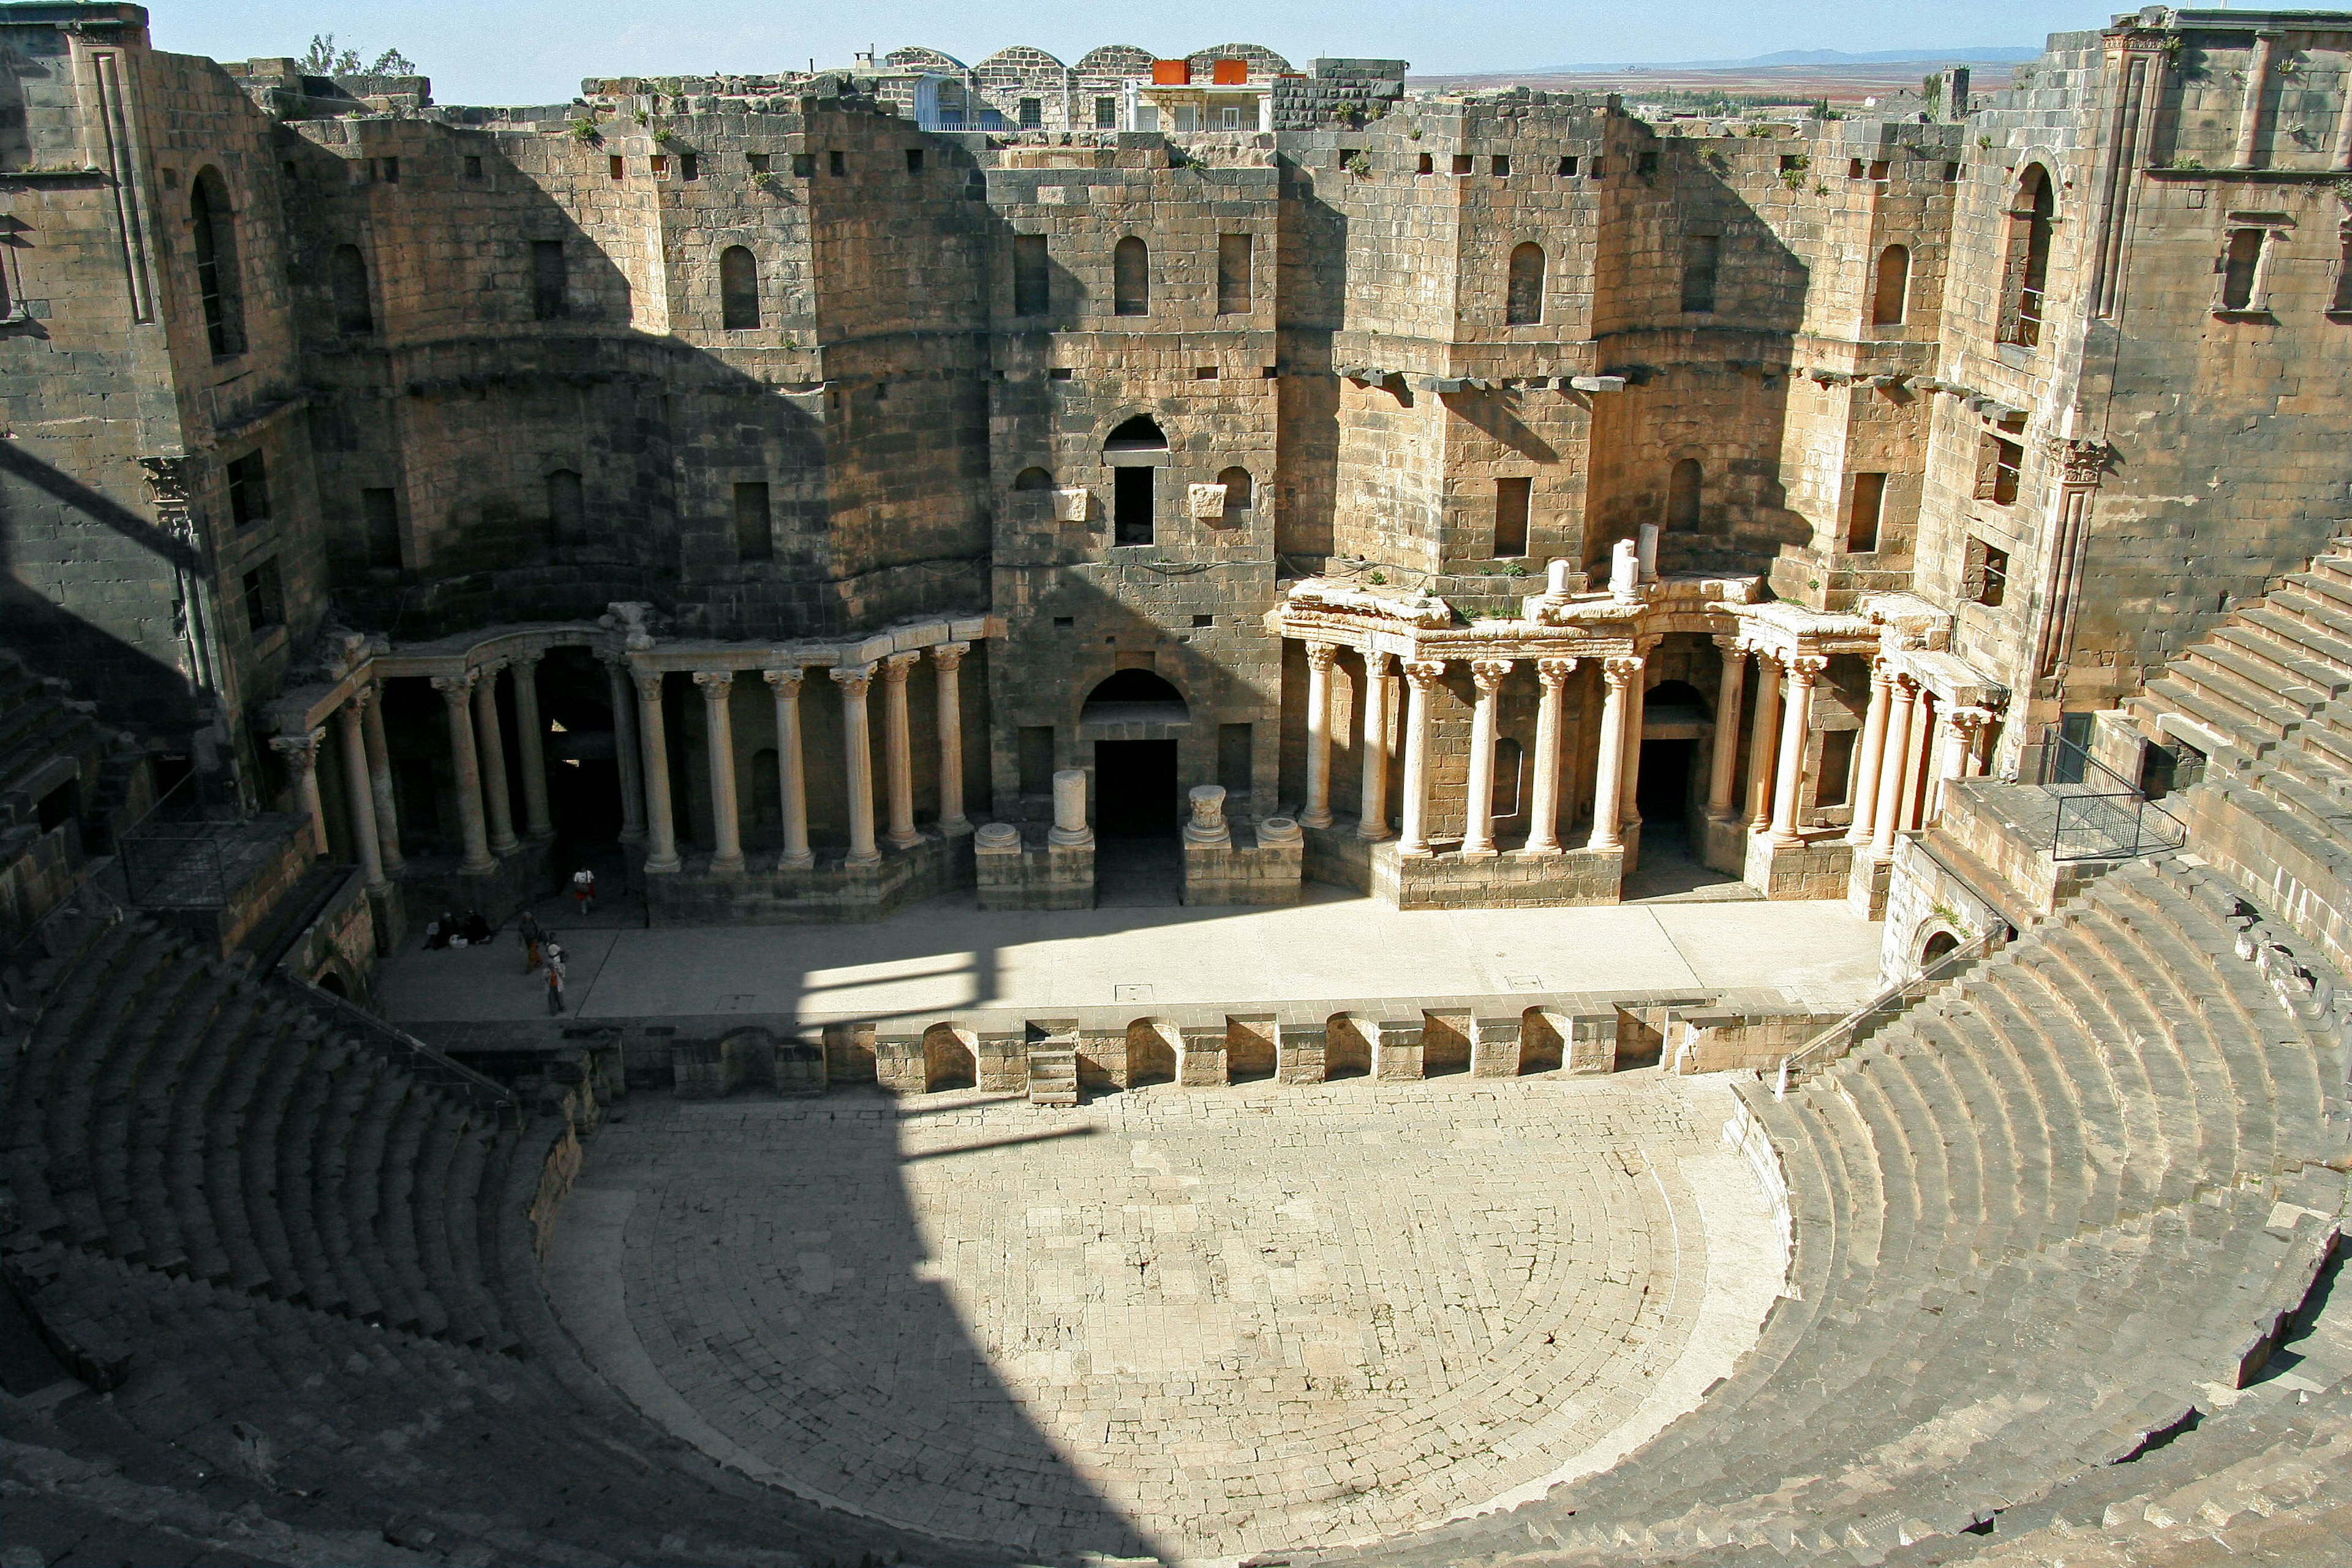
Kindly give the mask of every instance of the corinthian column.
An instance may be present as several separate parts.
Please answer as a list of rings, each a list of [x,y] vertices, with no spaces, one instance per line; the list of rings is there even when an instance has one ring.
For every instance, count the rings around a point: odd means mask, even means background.
[[[732,675],[731,670],[697,670],[692,678],[701,690],[705,705],[705,728],[714,841],[711,872],[722,874],[740,872],[745,867],[741,846],[730,707]]]
[[[1605,693],[1598,750],[1592,826],[1587,847],[1598,851],[1622,849],[1621,806],[1630,689],[1642,675],[1645,661],[1641,657],[1614,657],[1604,659],[1602,668]]]
[[[1826,659],[1817,656],[1796,656],[1788,661],[1790,689],[1783,718],[1771,829],[1772,843],[1780,847],[1795,847],[1802,843],[1798,815],[1811,706],[1818,676],[1825,667]]]
[[[880,860],[875,839],[871,753],[867,699],[874,666],[835,667],[829,673],[839,688],[842,696],[845,761],[850,844],[845,866],[872,866]]]
[[[473,692],[474,716],[478,736],[479,765],[483,796],[488,814],[489,849],[501,857],[520,847],[513,827],[500,722],[496,699],[499,671],[505,667],[502,660],[484,664]]]
[[[780,870],[804,868],[814,864],[808,840],[805,766],[799,706],[803,674],[798,666],[763,670],[763,678],[773,694],[783,847],[776,867]]]
[[[362,688],[337,710],[341,767],[351,830],[368,887],[382,887],[385,881],[363,731],[362,711],[373,697],[372,689]]]
[[[323,729],[312,729],[302,734],[272,736],[270,747],[285,758],[293,773],[294,792],[305,823],[305,835],[310,841],[314,855],[323,857],[331,851],[317,775],[318,751],[324,735]]]
[[[964,813],[962,731],[959,668],[971,645],[962,641],[936,644],[931,650],[935,669],[935,689],[939,752],[939,827],[943,835],[953,836],[969,832],[971,826]]]
[[[1758,683],[1748,761],[1749,779],[1748,831],[1759,834],[1769,829],[1773,804],[1773,763],[1779,729],[1780,663],[1773,655],[1760,648],[1757,650]]]
[[[1727,822],[1731,819],[1738,751],[1740,716],[1747,666],[1747,651],[1736,637],[1716,637],[1721,657],[1719,680],[1710,757],[1707,816],[1714,822]]]
[[[1476,659],[1470,662],[1475,691],[1467,790],[1465,835],[1462,851],[1466,858],[1492,857],[1496,853],[1493,835],[1493,799],[1496,728],[1496,700],[1499,688],[1512,666],[1509,659]]]
[[[1444,677],[1443,661],[1407,661],[1402,666],[1411,690],[1404,740],[1402,825],[1399,853],[1416,857],[1429,853],[1427,832],[1428,762],[1431,695]]]
[[[677,872],[681,863],[677,847],[662,698],[665,676],[659,671],[638,672],[633,679],[637,697],[638,729],[642,746],[648,855],[643,870],[657,874]]]
[[[1366,675],[1358,837],[1366,841],[1382,841],[1391,835],[1387,823],[1388,746],[1388,718],[1392,685],[1390,670],[1391,655],[1368,651],[1364,657]]]
[[[1632,827],[1643,821],[1638,804],[1638,795],[1646,709],[1646,672],[1637,677],[1629,688],[1621,798],[1621,823],[1622,827]],[[1645,669],[1647,649],[1655,646],[1655,637],[1636,642],[1636,650],[1643,657]]]
[[[644,801],[643,762],[639,741],[635,694],[624,657],[600,655],[608,669],[613,713],[616,765],[619,776],[623,824],[618,839],[625,844],[642,843],[646,838],[646,816]]]
[[[361,694],[362,721],[367,755],[368,783],[373,802],[383,871],[389,876],[396,876],[404,869],[388,749],[382,719],[383,689],[379,686],[369,688]]]
[[[1558,828],[1561,769],[1562,716],[1565,683],[1579,663],[1575,658],[1549,656],[1536,660],[1540,690],[1529,833],[1526,847],[1531,852],[1551,854],[1560,851]]]
[[[469,669],[461,674],[432,677],[431,683],[443,699],[449,737],[463,842],[462,871],[479,874],[493,869],[496,863],[489,850],[484,819],[479,765],[477,757],[473,726],[468,717],[468,703],[478,681],[478,672]]]
[[[536,676],[542,656],[536,652],[518,658],[512,668],[526,820],[526,837],[536,843],[552,839],[554,832],[551,817],[544,754],[544,731],[540,707]]]
[[[1867,845],[1873,835],[1893,686],[1892,670],[1884,658],[1873,658],[1871,678],[1871,694],[1861,741],[1861,752],[1856,771],[1856,784],[1848,842],[1856,846]]]
[[[885,771],[888,820],[887,840],[895,847],[907,848],[921,841],[913,821],[910,734],[907,693],[908,676],[920,654],[912,652],[889,655],[879,662],[884,689]]]
[[[1318,828],[1329,827],[1332,818],[1329,804],[1330,738],[1328,720],[1330,706],[1330,672],[1339,648],[1333,644],[1308,642],[1305,648],[1309,671],[1307,720],[1307,805],[1299,819],[1302,826]]]

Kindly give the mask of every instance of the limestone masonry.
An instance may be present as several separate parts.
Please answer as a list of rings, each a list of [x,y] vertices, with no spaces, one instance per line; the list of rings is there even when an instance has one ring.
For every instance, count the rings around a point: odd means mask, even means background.
[[[423,77],[331,77],[157,51],[133,4],[0,3],[0,1301],[7,1567],[76,1562],[838,1563],[2339,1563],[2352,1559],[2352,1310],[2338,1286],[2352,1112],[2352,12],[2144,9],[2066,35],[1997,85],[1955,67],[1866,111],[1668,115],[1601,94],[1421,91],[1391,59],[1286,60],[1258,46],[860,56],[849,70],[589,81],[564,105],[441,106]],[[1664,990],[1612,941],[1654,898],[1714,903]],[[579,947],[569,1000],[513,938],[533,908]],[[646,926],[635,994],[602,927]],[[1022,994],[1059,941],[1102,957]],[[433,971],[453,927],[501,939]],[[601,908],[551,904],[590,866]]]

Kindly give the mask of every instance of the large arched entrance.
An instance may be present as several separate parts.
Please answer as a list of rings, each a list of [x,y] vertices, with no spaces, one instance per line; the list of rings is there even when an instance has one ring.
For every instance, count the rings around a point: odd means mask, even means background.
[[[1182,813],[1176,731],[1190,721],[1189,706],[1174,686],[1150,669],[1130,668],[1116,671],[1091,690],[1079,714],[1082,732],[1093,738],[1098,903],[1160,903],[1179,902],[1181,857],[1177,837]]]

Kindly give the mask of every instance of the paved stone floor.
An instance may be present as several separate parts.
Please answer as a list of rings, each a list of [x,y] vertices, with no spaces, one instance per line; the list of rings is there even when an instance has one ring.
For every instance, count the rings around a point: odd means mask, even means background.
[[[1611,1461],[1692,1405],[1752,1342],[1784,1273],[1785,1248],[1750,1172],[1717,1136],[1731,1102],[1723,1083],[1644,1074],[1132,1091],[1055,1113],[981,1092],[690,1103],[638,1096],[596,1138],[548,1258],[550,1293],[593,1362],[658,1422],[748,1474],[864,1512],[1058,1561],[1087,1552],[1199,1563],[1394,1533],[1526,1495]]]
[[[852,925],[624,929],[619,908],[584,927],[558,899],[541,910],[571,952],[571,1011],[604,1019],[735,1012],[796,1016],[803,1021],[935,1017],[958,1008],[1083,1006],[1124,1002],[1236,1004],[1549,991],[1632,992],[1773,987],[1812,1010],[1842,1014],[1874,992],[1881,928],[1853,916],[1843,902],[1700,901],[1559,909],[1400,911],[1383,902],[1318,886],[1292,908],[1121,907],[1058,913],[983,912],[969,893],[929,901],[877,922]],[[380,971],[381,994],[389,1016],[402,1022],[520,1019],[545,1016],[544,987],[524,974],[511,931],[488,948],[425,952],[415,936]]]

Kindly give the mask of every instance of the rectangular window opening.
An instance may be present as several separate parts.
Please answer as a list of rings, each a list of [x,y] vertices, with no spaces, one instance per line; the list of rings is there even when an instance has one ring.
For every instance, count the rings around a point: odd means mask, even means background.
[[[400,160],[394,156],[386,156],[380,161],[382,181],[386,184],[397,184],[400,180]]]
[[[1559,158],[1557,173],[1559,176],[1573,177],[1578,174],[1579,159],[1577,155],[1565,153]]]
[[[2352,235],[2347,235],[2343,241],[2329,312],[2333,315],[2352,314]]]
[[[1433,155],[1425,153],[1419,155],[1416,172],[1421,174],[1429,174],[1433,173]]]
[[[262,452],[256,450],[228,463],[226,468],[232,520],[240,528],[268,521],[271,515],[265,461]]]
[[[747,168],[753,174],[767,173],[771,171],[771,154],[753,153],[746,154]]]
[[[1825,731],[1822,736],[1815,803],[1817,809],[1846,805],[1850,798],[1857,731],[1849,729]]]
[[[625,178],[625,160],[620,155],[608,155],[608,173],[610,180],[617,182]]]
[[[805,179],[814,177],[814,154],[811,153],[796,153],[791,154],[791,172],[793,177]],[[836,168],[835,173],[842,172]]]
[[[1490,174],[1496,177],[1508,176],[1511,171],[1510,159],[1506,155],[1494,155],[1490,161]]]
[[[1855,552],[1869,552],[1877,550],[1885,487],[1887,476],[1883,472],[1860,472],[1853,476],[1846,550]]]
[[[1990,607],[2000,606],[2005,597],[2008,552],[1972,536],[1968,541],[1964,556],[1961,597],[1966,601]]]
[[[462,164],[463,177],[469,181],[477,181],[482,179],[484,174],[483,158],[479,155],[468,154],[464,156]]]
[[[1097,97],[1094,100],[1094,126],[1099,130],[1116,130],[1118,119],[1118,100],[1111,97]]]
[[[1643,176],[1653,175],[1658,171],[1659,154],[1655,149],[1641,151],[1637,155],[1637,174]]]
[[[830,150],[828,153],[828,166],[830,174],[834,176],[846,176],[846,153],[840,150]]]
[[[2018,495],[2023,452],[2021,444],[1987,431],[1980,444],[1975,498],[2003,507],[2014,504]]]
[[[686,153],[679,156],[679,174],[682,181],[698,181],[699,176],[698,164],[698,154]]]
[[[2231,311],[2248,311],[2262,309],[2255,293],[2263,251],[2268,230],[2247,227],[2231,230],[2224,259],[2221,310]]]
[[[1017,110],[1020,128],[1025,130],[1034,130],[1042,128],[1043,119],[1043,100],[1036,98],[1023,98],[1018,100]]]
[[[925,168],[925,156],[924,150],[919,148],[909,148],[905,151],[905,161],[907,172],[911,174],[921,174]]]
[[[668,177],[669,158],[665,154],[654,154],[649,156],[649,172],[654,178],[661,179]]]
[[[1527,555],[1532,479],[1528,477],[1508,477],[1496,479],[1493,556],[1498,559],[1518,558]]]
[[[1452,173],[1456,175],[1469,175],[1474,172],[1475,157],[1469,154],[1454,154],[1452,160]]]
[[[243,590],[249,632],[257,637],[285,623],[282,584],[277,561],[273,556],[243,575]]]
[[[1121,467],[1114,469],[1114,545],[1147,545],[1153,542],[1154,468],[1148,467]]]
[[[774,558],[769,485],[766,481],[737,482],[733,487],[734,534],[739,563],[765,562]]]

